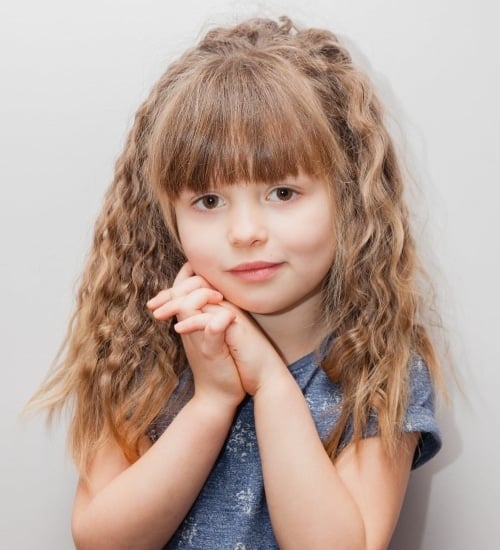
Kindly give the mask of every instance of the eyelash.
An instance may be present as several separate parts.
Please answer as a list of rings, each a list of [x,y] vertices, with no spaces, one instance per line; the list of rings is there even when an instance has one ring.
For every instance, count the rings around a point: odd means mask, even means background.
[[[193,206],[199,210],[206,211],[215,209],[224,204],[224,200],[216,194],[207,194],[197,198],[197,199],[192,202]],[[293,199],[298,193],[298,192],[288,187],[282,186],[271,190],[266,197],[274,202],[287,202]],[[285,192],[286,196],[279,197],[280,192]],[[207,200],[214,201],[211,205],[207,204]],[[276,197],[273,199],[273,195]]]
[[[216,195],[212,194],[208,194],[202,196],[198,198],[192,203],[194,207],[200,210],[211,210],[217,208],[223,200]],[[209,199],[215,199],[216,204],[211,206],[207,206],[206,201]]]
[[[274,194],[280,193],[280,192],[284,191],[289,195],[285,198],[281,198],[278,196],[276,197],[278,202],[287,202],[293,199],[297,194],[297,192],[292,189],[288,187],[279,187],[274,189],[269,193],[268,197],[269,197]]]

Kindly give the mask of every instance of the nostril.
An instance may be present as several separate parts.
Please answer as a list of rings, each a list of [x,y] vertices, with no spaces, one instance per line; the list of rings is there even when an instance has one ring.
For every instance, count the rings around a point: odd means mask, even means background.
[[[267,232],[264,227],[253,226],[249,226],[245,227],[239,226],[238,228],[234,228],[230,230],[229,235],[229,240],[233,245],[240,246],[245,246],[252,245],[257,243],[267,241]]]

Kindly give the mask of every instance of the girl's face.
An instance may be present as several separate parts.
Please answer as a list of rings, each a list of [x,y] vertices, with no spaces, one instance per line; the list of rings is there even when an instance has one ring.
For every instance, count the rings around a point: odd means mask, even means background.
[[[255,314],[272,314],[283,313],[305,303],[317,308],[319,304],[321,285],[333,262],[335,245],[332,201],[326,182],[304,175],[287,178],[278,184],[252,183],[239,183],[228,186],[218,186],[208,193],[198,194],[188,190],[181,193],[174,206],[179,235],[183,250],[195,273],[203,277],[229,301],[242,309]]]

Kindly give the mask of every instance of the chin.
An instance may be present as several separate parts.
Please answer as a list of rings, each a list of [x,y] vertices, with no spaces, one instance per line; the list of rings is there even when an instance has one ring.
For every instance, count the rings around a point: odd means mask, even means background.
[[[268,302],[264,303],[248,302],[242,302],[239,303],[231,302],[235,305],[246,312],[252,315],[275,315],[286,311],[286,309],[281,308]]]

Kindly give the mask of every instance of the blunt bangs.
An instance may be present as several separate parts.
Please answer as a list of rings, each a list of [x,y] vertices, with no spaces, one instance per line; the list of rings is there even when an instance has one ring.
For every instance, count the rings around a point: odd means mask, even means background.
[[[173,201],[185,188],[195,192],[204,192],[219,185],[229,185],[238,182],[280,182],[288,176],[297,176],[300,171],[312,176],[329,177],[334,169],[335,140],[319,100],[308,81],[287,61],[271,54],[245,52],[223,59],[209,59],[202,67],[183,74],[178,80],[173,91],[164,102],[154,128],[150,153],[150,173],[156,190]]]

